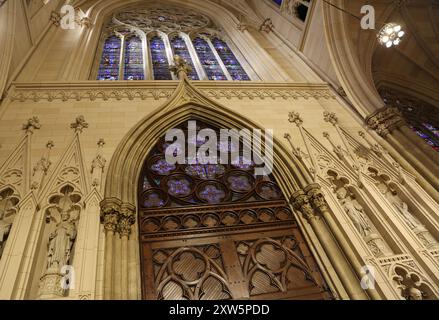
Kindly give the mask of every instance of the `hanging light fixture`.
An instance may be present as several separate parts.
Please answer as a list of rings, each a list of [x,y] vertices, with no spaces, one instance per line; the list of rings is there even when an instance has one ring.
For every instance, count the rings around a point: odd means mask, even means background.
[[[378,34],[378,39],[381,45],[385,46],[386,48],[390,48],[393,46],[398,46],[402,40],[403,36],[404,38],[405,33],[402,29],[401,25],[394,23],[388,23],[383,26],[383,27]]]
[[[391,22],[392,23],[385,23],[379,32],[377,36],[379,43],[387,48],[391,48],[392,47],[397,46],[401,43],[403,36],[404,38],[405,33],[402,29],[402,26],[399,24]],[[354,14],[331,3],[331,2],[327,0],[323,0],[323,2],[343,12],[360,21],[361,21],[361,17]]]

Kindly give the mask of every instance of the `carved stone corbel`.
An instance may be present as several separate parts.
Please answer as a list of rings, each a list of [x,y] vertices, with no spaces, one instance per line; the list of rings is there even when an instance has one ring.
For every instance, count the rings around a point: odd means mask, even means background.
[[[310,201],[310,197],[303,191],[299,190],[292,195],[290,201],[294,208],[302,213],[305,218],[310,222],[310,221],[315,219],[319,219]]]
[[[378,134],[384,138],[394,130],[401,126],[405,124],[405,122],[400,112],[396,107],[391,107],[387,106],[383,108],[366,118],[366,122],[367,126],[373,130],[375,130]]]

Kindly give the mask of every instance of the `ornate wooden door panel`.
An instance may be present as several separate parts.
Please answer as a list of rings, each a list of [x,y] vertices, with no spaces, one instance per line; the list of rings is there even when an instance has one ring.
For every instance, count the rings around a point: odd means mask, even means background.
[[[309,251],[297,226],[294,221],[290,212],[289,219],[281,222],[244,224],[237,228],[223,227],[204,229],[188,229],[164,233],[143,231],[149,229],[151,216],[142,219],[142,241],[143,295],[145,299],[168,299],[172,300],[187,299],[227,300],[232,299],[319,299],[331,298],[327,288],[315,262]],[[162,220],[177,217],[172,215],[163,215]],[[188,214],[184,213],[178,221],[185,221]],[[290,210],[284,207],[283,212]],[[206,210],[211,214],[212,210]],[[206,215],[201,213],[202,218]]]
[[[292,212],[272,176],[254,176],[255,163],[244,159],[242,154],[230,164],[169,164],[165,159],[165,151],[170,144],[161,139],[146,160],[139,185],[139,227],[142,270],[142,289],[144,299],[211,299],[216,300],[239,299],[319,299],[330,298],[327,288],[314,260],[309,251],[298,228]],[[228,151],[237,147],[232,141],[228,144],[218,143],[218,152],[224,149]],[[200,124],[197,129],[212,128],[205,124]],[[202,139],[194,142],[197,146],[206,142]],[[184,124],[181,129],[189,133]]]

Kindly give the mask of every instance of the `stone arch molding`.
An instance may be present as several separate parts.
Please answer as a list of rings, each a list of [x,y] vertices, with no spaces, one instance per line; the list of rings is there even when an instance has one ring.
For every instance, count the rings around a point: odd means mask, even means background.
[[[187,78],[183,77],[178,87],[168,102],[158,108],[143,119],[126,135],[117,148],[109,165],[105,184],[104,199],[101,203],[101,220],[104,226],[106,236],[105,243],[104,299],[135,299],[140,298],[139,282],[140,276],[138,244],[138,233],[136,225],[136,210],[138,181],[145,159],[156,143],[159,138],[165,135],[166,131],[190,119],[196,119],[225,128],[248,129],[261,128],[257,123],[245,118],[234,111],[204,96]],[[312,184],[312,179],[298,159],[292,154],[275,138],[274,143],[274,175],[287,199],[291,197],[293,193],[299,191]],[[114,258],[122,256],[118,263]]]

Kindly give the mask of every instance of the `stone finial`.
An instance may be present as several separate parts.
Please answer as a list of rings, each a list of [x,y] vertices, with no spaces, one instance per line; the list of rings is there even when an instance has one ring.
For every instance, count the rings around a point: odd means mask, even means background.
[[[89,125],[85,120],[84,116],[81,115],[77,117],[74,123],[71,124],[71,129],[72,129],[76,132],[74,133],[78,132],[81,133],[84,129],[88,128]]]
[[[51,140],[47,142],[46,147],[47,149],[51,150],[55,146],[53,141]]]
[[[336,125],[338,124],[338,119],[335,113],[333,113],[325,111],[323,115],[324,117],[324,121],[330,123],[335,126]]]
[[[259,28],[259,31],[263,31],[269,33],[274,30],[274,25],[271,19],[272,18],[269,18],[265,19]]]
[[[102,137],[97,143],[97,144],[99,148],[103,148],[104,147],[106,143],[104,139]]]
[[[303,123],[303,121],[299,113],[295,112],[290,112],[289,115],[289,121],[290,123],[294,123],[298,126],[301,126]]]
[[[54,11],[51,12],[50,21],[54,26],[59,27],[60,25],[61,20],[61,16],[58,12]]]
[[[33,130],[37,130],[41,128],[41,125],[39,121],[38,117],[35,116],[29,119],[28,119],[26,123],[24,123],[22,129],[26,131],[24,132],[27,134],[31,134],[35,131]]]
[[[187,75],[192,72],[192,68],[188,63],[188,62],[178,55],[174,55],[174,65],[170,65],[170,71],[176,75],[180,80],[187,78]]]

